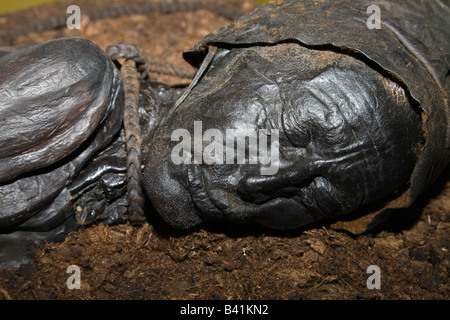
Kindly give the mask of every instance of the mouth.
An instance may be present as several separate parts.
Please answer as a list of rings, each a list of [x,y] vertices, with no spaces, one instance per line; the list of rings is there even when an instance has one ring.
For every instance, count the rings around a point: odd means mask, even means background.
[[[212,201],[208,192],[205,186],[205,179],[203,174],[201,170],[198,166],[194,165],[187,165],[187,172],[188,190],[191,196],[193,203],[195,207],[201,214],[206,216],[210,218],[219,218],[223,217],[223,213],[216,207]]]
[[[182,188],[175,190],[158,188],[160,196],[156,201],[156,205],[166,204],[161,213],[166,221],[175,226],[189,227],[204,221],[226,221],[238,223],[255,222],[270,228],[281,229],[295,228],[304,225],[313,221],[317,215],[312,212],[294,196],[289,198],[279,197],[271,197],[262,203],[257,203],[245,201],[239,195],[213,184],[215,180],[206,169],[192,164],[177,169],[178,174],[176,179]],[[174,203],[181,198],[186,203],[178,209]],[[195,222],[185,222],[187,218]],[[183,222],[176,224],[176,219]],[[173,174],[170,179],[174,179]]]

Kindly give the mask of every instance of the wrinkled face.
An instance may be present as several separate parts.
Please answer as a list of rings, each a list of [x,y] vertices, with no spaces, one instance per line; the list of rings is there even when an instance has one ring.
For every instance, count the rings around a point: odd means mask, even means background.
[[[175,227],[186,228],[208,219],[224,219],[236,222],[254,221],[273,228],[295,228],[320,219],[346,213],[395,191],[407,183],[415,162],[418,145],[422,135],[420,116],[413,111],[402,89],[360,61],[347,55],[307,49],[297,44],[282,44],[269,47],[237,48],[231,50],[219,49],[211,65],[199,83],[176,110],[145,143],[144,156],[144,187],[153,204],[165,221]],[[238,137],[233,145],[232,128]]]

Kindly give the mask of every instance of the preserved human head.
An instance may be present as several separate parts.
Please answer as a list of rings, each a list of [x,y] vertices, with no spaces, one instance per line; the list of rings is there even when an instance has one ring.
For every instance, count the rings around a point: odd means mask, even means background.
[[[272,228],[295,228],[318,220],[348,213],[359,207],[386,196],[407,186],[419,153],[422,134],[421,116],[415,111],[402,87],[388,79],[366,64],[350,55],[324,50],[312,50],[294,43],[246,48],[219,49],[211,65],[198,84],[170,117],[166,119],[145,143],[144,156],[144,187],[153,204],[165,221],[176,227],[186,228],[208,219],[223,219],[235,222],[256,222]],[[238,129],[258,133],[258,151],[261,146],[259,133],[277,132],[278,136],[269,135],[266,140],[270,149],[275,143],[277,156],[271,158],[270,166],[276,167],[272,174],[262,174],[261,168],[269,165],[252,161],[251,149],[256,140],[246,139],[246,157],[244,162],[227,162],[195,161],[195,142],[195,125],[200,123],[203,134],[208,130],[216,133],[214,140],[210,135],[201,141],[203,150],[217,138],[219,132],[226,138],[227,130]],[[183,152],[191,153],[185,162],[173,162],[173,150],[181,142],[173,139],[173,133],[180,129],[188,131],[192,138]],[[229,152],[224,139],[219,142],[225,145],[214,150]]]

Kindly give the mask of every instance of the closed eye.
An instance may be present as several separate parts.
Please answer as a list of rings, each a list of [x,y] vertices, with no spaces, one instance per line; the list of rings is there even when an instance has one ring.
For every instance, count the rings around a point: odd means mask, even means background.
[[[309,129],[306,125],[301,119],[301,116],[298,110],[292,110],[292,108],[288,108],[284,107],[282,111],[281,119],[281,123],[283,131],[290,143],[295,147],[303,148],[307,146],[311,141],[311,134]]]

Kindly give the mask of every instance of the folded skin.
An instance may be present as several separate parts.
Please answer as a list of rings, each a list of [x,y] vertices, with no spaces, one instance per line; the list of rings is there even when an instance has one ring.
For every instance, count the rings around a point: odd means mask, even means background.
[[[219,49],[209,69],[191,93],[175,111],[144,144],[144,183],[147,194],[163,219],[174,227],[185,228],[194,226],[204,220],[223,219],[235,222],[256,222],[272,228],[294,228],[322,219],[344,214],[407,186],[421,146],[422,134],[420,114],[415,111],[403,89],[361,61],[348,55],[324,50],[310,50],[294,42],[272,46],[247,48]],[[209,129],[218,129],[225,137],[227,129],[279,130],[279,159],[277,172],[273,175],[261,175],[261,164],[211,164],[199,163],[175,164],[170,155],[179,141],[171,141],[172,133],[181,128],[188,130],[193,137],[195,121],[201,121],[203,133]]]
[[[35,45],[2,57],[0,61],[1,74],[0,79],[0,125],[3,131],[0,137],[0,146],[3,152],[0,159],[0,227],[13,227],[36,215],[56,198],[90,158],[108,143],[120,129],[121,125],[123,102],[123,91],[122,84],[118,71],[101,49],[89,40],[78,38],[66,38]],[[60,213],[65,218],[66,212]]]

